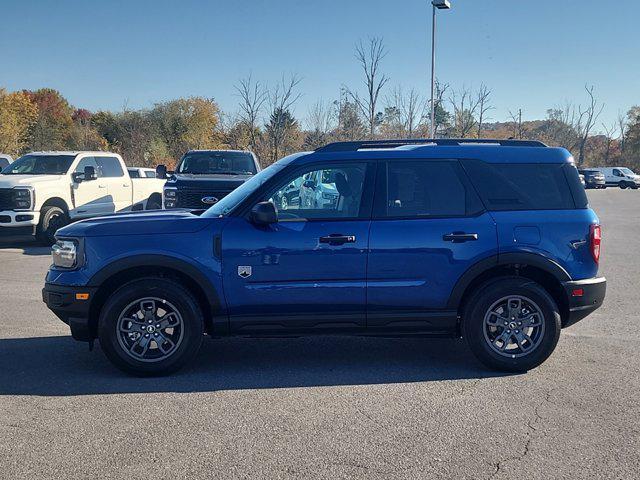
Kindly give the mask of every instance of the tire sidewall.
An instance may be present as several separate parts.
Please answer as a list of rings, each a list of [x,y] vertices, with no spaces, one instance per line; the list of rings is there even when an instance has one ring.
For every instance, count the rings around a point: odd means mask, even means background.
[[[533,369],[545,361],[552,353],[558,343],[561,327],[561,320],[558,308],[552,297],[538,284],[528,279],[506,278],[489,284],[481,288],[468,305],[463,318],[463,335],[469,346],[478,359],[487,366],[502,370],[518,372]],[[501,355],[494,351],[488,344],[484,337],[484,318],[490,307],[499,299],[510,295],[517,295],[527,297],[537,304],[540,308],[544,317],[545,327],[542,341],[530,355],[513,358]]]
[[[53,216],[57,214],[61,215],[64,220],[62,226],[69,224],[69,218],[67,212],[59,206],[49,206],[44,208],[38,225],[36,235],[38,240],[49,245],[55,243],[55,232],[49,232],[49,224]]]
[[[202,342],[204,332],[202,312],[195,298],[180,284],[171,280],[156,278],[146,278],[131,282],[123,286],[110,296],[100,312],[98,328],[98,337],[102,348],[109,359],[120,369],[131,374],[141,376],[149,376],[162,375],[174,372],[193,359],[197,353]],[[156,362],[141,362],[129,356],[123,349],[118,340],[117,324],[121,313],[129,304],[145,297],[155,297],[165,299],[178,309],[183,321],[184,335],[181,343],[175,353],[163,360]]]

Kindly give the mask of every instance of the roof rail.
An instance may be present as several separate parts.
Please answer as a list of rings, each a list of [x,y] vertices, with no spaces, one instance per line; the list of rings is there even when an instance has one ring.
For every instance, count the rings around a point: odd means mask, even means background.
[[[514,146],[523,147],[548,147],[543,142],[530,140],[498,139],[448,139],[414,139],[392,140],[371,140],[340,142],[336,142],[328,144],[315,150],[315,152],[339,152],[356,151],[362,149],[390,149],[408,145],[424,145],[433,144],[439,146],[461,146],[469,144],[486,145]]]

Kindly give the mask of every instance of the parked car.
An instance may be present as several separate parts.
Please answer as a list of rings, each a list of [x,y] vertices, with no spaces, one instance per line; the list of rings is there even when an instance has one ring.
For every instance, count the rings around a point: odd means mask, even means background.
[[[579,172],[584,177],[585,183],[585,188],[606,189],[605,175],[599,170],[595,169],[580,169]]]
[[[282,210],[286,210],[290,208],[295,208],[296,206],[300,207],[300,196],[303,180],[301,176],[300,178],[295,179],[274,194],[274,202]]]
[[[54,236],[57,229],[75,220],[118,212],[156,208],[160,207],[163,181],[131,179],[122,158],[117,154],[106,152],[37,152],[24,155],[3,170],[0,180],[0,235],[35,235],[40,242],[54,244]]]
[[[634,173],[633,171],[626,167],[600,167],[602,168],[596,168],[604,174],[605,180],[607,186],[618,186],[622,189],[630,188],[637,189],[640,185],[640,176]]]
[[[85,220],[59,230],[52,252],[53,261],[42,295],[49,308],[70,327],[74,339],[92,342],[97,338],[108,358],[120,369],[138,375],[167,374],[195,358],[205,332],[213,336],[294,336],[318,334],[371,335],[427,335],[464,337],[474,354],[487,366],[505,371],[524,371],[540,365],[555,349],[562,328],[576,323],[602,305],[607,281],[597,273],[601,249],[601,231],[597,215],[591,210],[569,151],[535,142],[507,140],[371,141],[330,144],[315,151],[289,155],[251,178],[202,214],[185,211],[149,212]],[[312,179],[334,186],[339,199],[284,209],[272,199],[289,184]]]
[[[1,154],[0,152],[0,175],[2,171],[2,170],[8,166],[13,160],[11,156],[7,154]]]
[[[205,209],[214,204],[261,170],[259,163],[253,153],[247,151],[227,150],[194,150],[186,153],[179,162],[175,172],[170,172],[164,189],[163,204],[165,209],[185,208],[190,209]],[[160,165],[157,170],[157,178],[167,178],[167,171],[166,166]]]
[[[586,188],[586,183],[585,176],[581,173],[579,173],[579,179],[583,187]]]
[[[130,178],[156,178],[156,171],[155,169],[139,167],[128,167],[127,169],[129,173]]]

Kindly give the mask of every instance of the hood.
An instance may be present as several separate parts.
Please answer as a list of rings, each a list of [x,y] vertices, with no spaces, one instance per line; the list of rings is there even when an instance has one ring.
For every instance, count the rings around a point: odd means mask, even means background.
[[[231,191],[236,188],[247,180],[253,175],[235,175],[213,174],[200,175],[182,174],[176,174],[172,177],[176,180],[166,183],[166,187],[178,187],[194,189]]]
[[[11,188],[22,185],[27,186],[33,186],[37,184],[52,182],[57,182],[64,178],[63,176],[59,175],[22,175],[13,174],[9,175],[0,175],[0,188]]]
[[[155,211],[123,213],[89,219],[77,222],[58,230],[57,235],[61,236],[84,237],[109,236],[148,235],[194,233],[217,221],[217,218],[205,218],[192,214],[186,210],[172,210],[170,211]]]

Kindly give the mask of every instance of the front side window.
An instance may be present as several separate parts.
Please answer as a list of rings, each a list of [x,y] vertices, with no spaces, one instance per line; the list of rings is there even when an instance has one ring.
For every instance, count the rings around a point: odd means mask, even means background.
[[[386,202],[384,216],[389,217],[412,218],[439,217],[457,217],[473,215],[482,211],[482,205],[463,173],[459,164],[454,161],[402,161],[398,160],[387,163],[386,187]]]
[[[28,154],[21,157],[2,171],[3,175],[63,175],[67,173],[75,158],[75,155],[32,155]]]
[[[85,166],[89,166],[93,167],[97,178],[101,178],[103,175],[101,169],[96,162],[94,157],[85,157],[80,160],[77,165],[74,171],[76,173],[84,173]]]
[[[293,178],[289,177],[269,192],[263,200],[272,201],[276,206],[279,221],[289,221],[315,219],[355,218],[359,216],[362,203],[367,163],[351,163],[343,166],[309,167],[311,170],[299,172]]]

